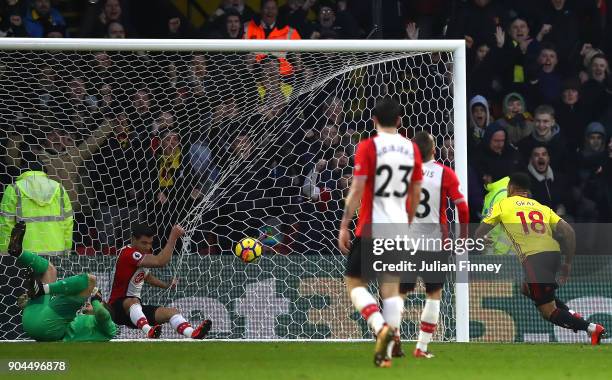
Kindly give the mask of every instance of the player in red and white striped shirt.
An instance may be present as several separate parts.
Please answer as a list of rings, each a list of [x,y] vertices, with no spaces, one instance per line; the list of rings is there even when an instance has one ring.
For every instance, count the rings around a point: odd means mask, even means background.
[[[434,160],[435,150],[434,136],[424,131],[416,133],[413,139],[419,150],[423,159],[423,177],[420,200],[416,212],[415,222],[412,226],[412,231],[430,239],[443,239],[448,237],[448,224],[446,212],[449,198],[457,208],[461,230],[462,239],[467,237],[467,225],[469,221],[469,210],[467,202],[459,188],[459,181],[454,171],[450,168]],[[439,320],[440,300],[445,278],[441,273],[414,273],[414,282],[402,283],[400,287],[400,292],[404,300],[409,292],[414,290],[416,277],[420,276],[425,283],[426,295],[426,301],[422,312],[420,329],[416,347],[412,355],[418,358],[432,358],[434,354],[428,353],[428,346]],[[448,253],[426,250],[417,252],[416,257],[420,260],[428,262],[439,260],[445,263],[448,259]],[[399,344],[395,344],[394,356],[403,356]],[[398,334],[395,340],[399,340]]]
[[[156,255],[151,254],[154,235],[153,229],[146,225],[138,224],[133,227],[131,244],[122,248],[116,262],[114,270],[110,298],[108,302],[113,311],[113,319],[116,324],[122,325],[143,330],[149,338],[158,338],[161,333],[161,324],[169,322],[174,330],[180,334],[189,338],[202,339],[206,336],[212,325],[211,320],[206,320],[195,329],[186,320],[177,309],[153,305],[141,305],[141,292],[143,283],[166,289],[170,287],[176,286],[176,281],[168,284],[156,278],[149,272],[150,268],[156,268],[165,267],[170,261],[176,242],[184,233],[183,228],[178,225],[174,226],[166,244],[160,254]]]
[[[422,176],[420,152],[411,141],[398,134],[397,129],[401,121],[401,107],[392,98],[385,98],[378,101],[375,107],[373,120],[376,126],[377,135],[359,143],[355,157],[355,166],[350,190],[345,202],[345,208],[338,239],[338,246],[344,254],[350,253],[348,258],[345,279],[350,297],[354,306],[361,314],[377,337],[374,362],[377,367],[388,367],[392,362],[387,348],[392,345],[395,330],[399,328],[404,301],[399,295],[399,277],[395,277],[379,282],[383,308],[382,314],[376,300],[367,289],[367,280],[362,272],[362,261],[366,262],[374,252],[362,252],[361,243],[362,232],[365,240],[371,237],[363,230],[383,224],[393,224],[407,227],[414,217],[414,210],[409,214],[408,209],[416,210],[416,203],[407,208],[408,199],[418,200],[420,196],[420,184]],[[356,210],[360,206],[355,242],[351,244],[350,239],[349,224]]]

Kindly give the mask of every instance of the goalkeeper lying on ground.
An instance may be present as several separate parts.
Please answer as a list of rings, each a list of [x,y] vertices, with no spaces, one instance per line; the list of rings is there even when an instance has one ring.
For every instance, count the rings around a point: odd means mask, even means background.
[[[22,250],[22,243],[25,232],[25,223],[18,223],[13,229],[8,250],[9,254],[17,258],[17,264],[31,269],[33,273],[28,292],[18,299],[19,306],[23,309],[22,316],[23,331],[31,338],[37,341],[108,341],[116,335],[117,330],[99,292],[91,296],[91,305],[86,305],[87,298],[91,295],[95,288],[96,280],[95,276],[84,273],[57,281],[56,274],[47,272],[49,265],[48,260],[33,253]],[[39,279],[45,278],[45,284]]]

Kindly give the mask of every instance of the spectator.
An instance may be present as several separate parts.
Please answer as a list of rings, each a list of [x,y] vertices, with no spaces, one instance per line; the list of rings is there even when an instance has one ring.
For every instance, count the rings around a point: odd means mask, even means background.
[[[317,1],[318,0],[288,0],[287,3],[279,8],[279,18],[289,25],[297,29],[301,36],[310,36],[312,32],[311,27],[308,23],[307,19],[310,11]]]
[[[28,32],[25,27],[24,17],[22,15],[26,14],[26,6],[25,1],[15,0],[7,0],[0,8],[0,37],[28,37]]]
[[[574,66],[569,60],[580,50],[580,36],[578,27],[579,21],[579,16],[566,0],[551,0],[544,14],[542,23],[545,25],[550,25],[550,32],[544,36],[542,42],[551,44],[556,47],[560,64],[566,71]]]
[[[501,89],[498,77],[498,68],[496,63],[494,54],[490,54],[491,48],[487,43],[474,44],[472,48],[468,48],[467,76],[468,94],[481,94],[486,98],[492,99]]]
[[[154,122],[151,110],[151,95],[144,85],[136,89],[136,90],[131,97],[131,103],[127,111],[130,118],[129,123],[134,130],[139,141],[143,142],[148,140],[153,130],[153,126]]]
[[[65,27],[66,23],[60,12],[56,9],[51,7],[50,0],[33,0],[31,11],[26,14],[25,21],[25,27],[29,36],[32,37],[44,37],[44,31],[50,27],[58,25]]]
[[[257,66],[259,77],[257,90],[259,96],[261,109],[260,109],[259,113],[264,113],[266,109],[287,103],[293,92],[293,88],[290,84],[283,82],[279,73],[279,65],[277,61],[266,56]]]
[[[245,23],[254,18],[256,14],[245,2],[244,0],[222,0],[220,6],[211,16],[209,20],[213,25],[220,20],[229,12],[238,12],[241,19],[241,23]],[[215,25],[216,28],[219,25]]]
[[[590,60],[588,73],[589,78],[583,85],[580,91],[582,99],[592,119],[598,119],[603,113],[606,108],[606,88],[609,71],[609,66],[607,58],[602,54],[595,54]]]
[[[601,174],[608,155],[605,142],[606,138],[605,128],[599,122],[592,122],[587,126],[583,142],[583,146],[578,153],[577,162],[577,170],[576,183],[571,192],[575,205],[570,214],[575,216],[576,222],[591,223],[596,222],[601,219],[606,219],[602,212],[606,209],[599,210],[600,204],[605,204],[605,193],[601,187]],[[591,243],[595,241],[595,236],[592,234],[585,238]]]
[[[567,193],[568,183],[563,175],[557,171],[553,171],[553,169],[550,165],[550,157],[546,146],[541,145],[534,147],[531,153],[527,170],[531,179],[531,190],[532,198],[540,203],[549,207],[562,216],[566,213],[564,203],[565,194]]]
[[[105,143],[101,146],[99,151],[94,153],[87,165],[91,184],[97,204],[94,215],[96,222],[97,235],[102,246],[120,248],[129,239],[130,225],[138,220],[138,206],[146,208],[142,191],[147,188],[147,183],[143,183],[141,178],[137,177],[140,171],[146,170],[146,157],[136,157],[140,149],[135,133],[129,125],[129,119],[125,113],[120,112],[110,121],[114,126],[114,131]]]
[[[538,68],[533,78],[530,78],[529,87],[530,94],[529,99],[534,104],[552,104],[558,101],[561,92],[562,80],[557,69],[558,60],[556,50],[550,46],[546,46],[542,48],[538,57]]]
[[[194,33],[189,22],[183,19],[178,12],[171,15],[168,19],[168,24],[167,33],[165,38],[172,39],[177,39],[190,38],[194,37]]]
[[[533,133],[519,142],[518,147],[523,157],[525,163],[529,162],[531,152],[535,146],[543,145],[547,147],[552,167],[561,172],[565,172],[568,163],[567,156],[567,144],[565,139],[560,132],[561,130],[555,119],[555,111],[550,105],[543,105],[536,108],[534,116],[535,121]]]
[[[532,72],[540,49],[539,42],[543,37],[545,30],[544,28],[535,39],[531,36],[529,26],[527,20],[521,17],[516,17],[511,21],[508,32],[511,38],[507,40],[503,31],[499,28],[495,34],[497,42],[492,52],[495,56],[496,62],[500,65],[498,69],[502,73],[502,81],[505,89],[514,91],[523,92],[528,75]]]
[[[474,148],[482,141],[486,128],[491,123],[490,116],[489,105],[487,100],[483,96],[477,95],[470,100],[470,108],[468,134],[468,149],[474,152]]]
[[[84,22],[81,28],[81,34],[85,37],[103,38],[109,34],[109,27],[111,23],[115,22],[122,25],[127,35],[131,36],[135,35],[134,30],[128,20],[124,12],[120,0],[105,0],[101,5],[101,11],[95,19],[95,21],[89,22]],[[96,7],[95,8],[91,8],[94,12],[100,9]]]
[[[412,0],[407,2],[406,15],[416,24],[415,29],[418,25],[419,34],[422,39],[435,39],[442,38],[444,28],[448,18],[452,4],[447,0]]]
[[[561,131],[567,139],[568,154],[574,154],[581,145],[588,119],[588,115],[582,102],[579,90],[580,86],[578,79],[571,78],[564,81],[561,96],[561,101],[554,106],[556,117],[560,122]]]
[[[148,172],[155,176],[151,179],[155,214],[155,221],[159,231],[158,236],[165,236],[167,231],[176,223],[184,218],[189,210],[194,206],[194,202],[201,197],[200,179],[194,174],[181,144],[179,134],[167,128],[160,134],[160,146],[155,155],[155,159],[150,162],[156,167],[151,167]]]
[[[601,170],[607,155],[606,146],[606,133],[605,128],[600,122],[592,122],[587,127],[585,132],[583,146],[578,155],[578,169],[577,173],[579,182],[592,188],[596,186],[592,183]]]
[[[494,44],[494,37],[496,28],[504,18],[505,11],[498,1],[492,0],[469,0],[464,3],[449,22],[447,33],[447,38],[467,39],[473,43],[479,44],[486,43],[490,45]]]
[[[242,39],[244,35],[243,24],[241,20],[241,17],[239,12],[233,9],[231,9],[225,12],[221,29],[214,34],[214,37],[218,38],[227,39]]]
[[[530,135],[533,131],[533,119],[530,113],[526,111],[525,101],[521,95],[517,93],[509,93],[504,99],[503,106],[504,118],[497,121],[504,127],[508,135],[509,143],[516,146],[519,141]]]
[[[301,39],[299,32],[291,26],[284,24],[278,20],[278,5],[276,0],[263,0],[261,4],[261,17],[256,19],[255,18],[248,22],[245,27],[245,39],[257,39],[261,40],[266,39],[297,40]],[[288,76],[293,74],[295,70],[294,66],[290,61],[286,53],[277,53],[279,64],[279,71],[282,76]],[[259,54],[254,57],[254,62],[259,62],[267,56],[266,54]]]
[[[516,149],[509,144],[506,132],[500,124],[496,122],[488,125],[479,148],[475,162],[476,169],[484,185],[492,183],[515,172],[520,166],[520,157]]]
[[[111,38],[127,38],[125,30],[122,24],[118,22],[110,22],[108,24],[106,37]]]
[[[357,38],[358,33],[356,23],[350,14],[344,9],[334,7],[332,4],[323,2],[319,7],[317,21],[312,28],[313,30],[310,36],[311,39],[352,39]]]

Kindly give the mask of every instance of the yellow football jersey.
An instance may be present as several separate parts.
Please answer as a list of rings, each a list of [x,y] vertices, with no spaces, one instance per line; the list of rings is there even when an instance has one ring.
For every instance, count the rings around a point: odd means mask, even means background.
[[[502,224],[501,225],[509,237],[515,248],[517,253],[522,261],[527,256],[546,251],[559,252],[560,248],[559,243],[552,237],[557,224],[561,219],[554,211],[547,207],[532,199],[519,196],[512,196],[498,202],[494,205],[489,213],[482,221],[490,225]]]

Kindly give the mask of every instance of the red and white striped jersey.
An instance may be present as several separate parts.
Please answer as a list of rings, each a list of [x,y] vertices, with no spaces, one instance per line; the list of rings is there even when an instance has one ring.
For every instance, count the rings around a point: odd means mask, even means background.
[[[367,176],[365,188],[361,201],[356,232],[356,236],[360,236],[365,225],[389,223],[399,224],[408,223],[407,201],[409,188],[411,183],[422,179],[421,158],[418,148],[409,140],[399,134],[393,134],[378,132],[377,136],[362,141],[358,144],[355,159],[354,176]]]
[[[440,237],[447,229],[436,227],[441,224],[442,228],[448,224],[446,210],[449,198],[454,201],[464,198],[459,188],[459,181],[454,171],[450,168],[433,160],[422,164],[423,178],[421,186],[421,199],[416,211],[415,225],[414,231],[419,231],[423,233],[428,237],[433,238]],[[427,224],[427,226],[419,227],[418,224]],[[436,233],[432,233],[433,229],[435,229]]]
[[[138,265],[146,255],[136,250],[133,246],[127,245],[121,249],[115,265],[112,277],[112,286],[109,301],[109,305],[119,299],[127,297],[136,297],[140,298],[145,276],[149,273],[149,269],[144,267],[139,267]]]
[[[454,171],[450,168],[433,160],[423,163],[423,179],[421,187],[421,201],[417,209],[416,218],[416,223],[434,223],[447,224],[447,219],[446,210],[448,197],[453,201],[464,198],[459,188],[459,181]]]

